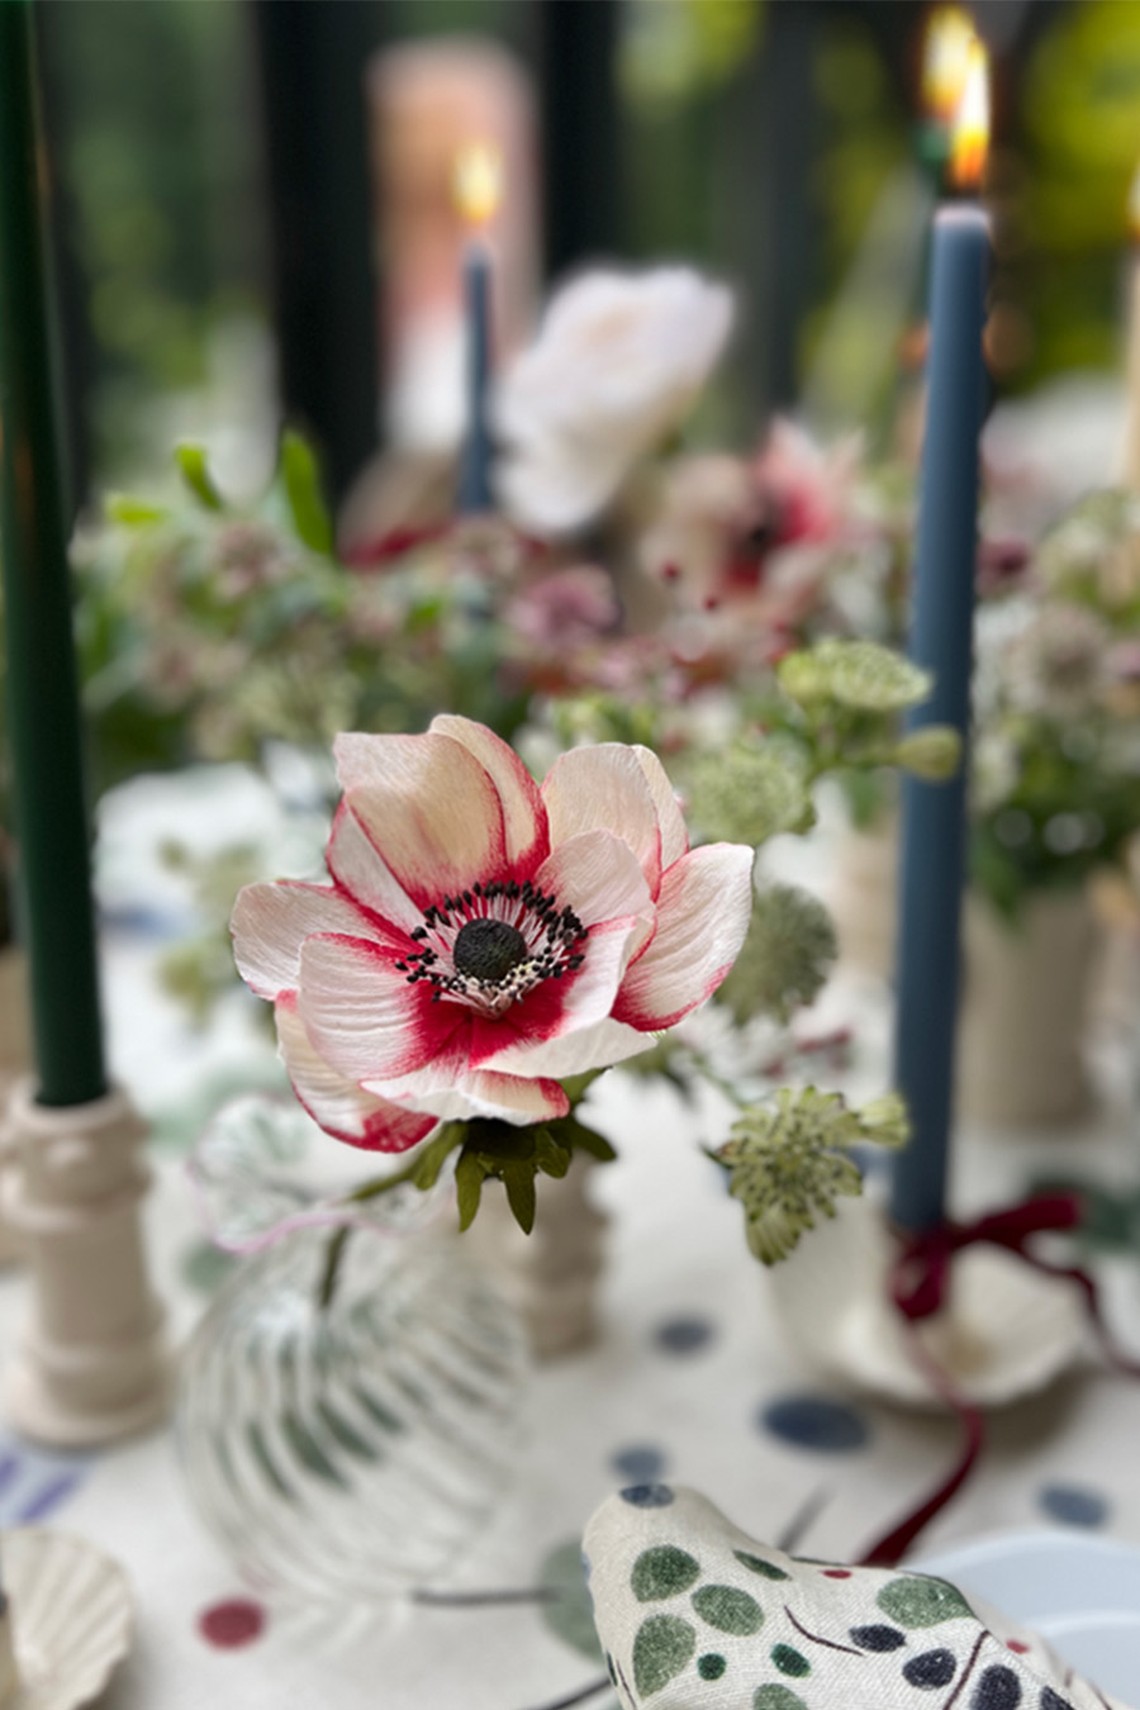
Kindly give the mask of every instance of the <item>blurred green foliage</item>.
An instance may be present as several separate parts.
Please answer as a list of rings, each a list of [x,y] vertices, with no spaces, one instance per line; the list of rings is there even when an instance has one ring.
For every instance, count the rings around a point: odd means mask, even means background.
[[[68,191],[74,226],[68,237],[89,284],[88,312],[93,343],[91,419],[97,474],[121,477],[167,458],[169,447],[148,444],[153,399],[196,386],[207,371],[209,331],[221,314],[256,305],[263,239],[258,171],[259,144],[245,10],[233,0],[162,0],[162,4],[122,4],[117,0],[84,0],[83,4],[50,7],[48,47],[58,109],[65,117],[58,168]]]
[[[1024,261],[1015,281],[1033,331],[1033,356],[1022,378],[1024,385],[1071,367],[1113,367],[1119,363],[1124,300],[1128,190],[1140,162],[1140,6],[1119,0],[1084,0],[1083,4],[1063,8],[1029,60],[1018,95],[1019,118],[1024,137],[1023,182]]]
[[[627,254],[632,260],[678,253],[736,279],[746,300],[740,359],[704,409],[705,438],[752,433],[762,406],[765,340],[789,343],[802,379],[821,351],[831,366],[880,364],[867,388],[856,373],[838,378],[830,393],[863,421],[888,419],[892,331],[856,302],[835,318],[872,220],[897,177],[915,164],[918,144],[912,88],[925,9],[920,5],[825,4],[820,0],[622,0],[622,49],[615,76],[622,107]],[[57,113],[63,114],[59,166],[70,196],[71,244],[88,278],[96,483],[133,479],[166,458],[155,401],[194,392],[208,375],[212,334],[234,311],[266,316],[258,95],[248,10],[239,0],[162,0],[162,4],[56,0],[44,9]],[[1119,364],[1127,247],[1125,210],[1130,179],[1140,156],[1140,5],[1134,0],[1085,0],[1065,6],[1036,0],[1037,38],[1027,51],[1008,46],[998,61],[997,175],[1007,241],[1000,263],[999,294],[1020,312],[1026,354],[1002,384],[1019,391],[1075,366],[1111,370]],[[532,7],[521,0],[388,0],[382,30],[389,39],[453,34],[497,36],[525,60],[536,41]],[[783,138],[772,168],[762,61],[773,49],[777,6],[808,15],[812,69],[799,132]],[[766,253],[786,248],[786,235],[757,228],[768,218],[760,185],[772,169],[802,210],[802,251],[771,263],[794,272],[794,316],[772,320],[764,304]],[[921,282],[915,265],[910,301],[921,304]]]

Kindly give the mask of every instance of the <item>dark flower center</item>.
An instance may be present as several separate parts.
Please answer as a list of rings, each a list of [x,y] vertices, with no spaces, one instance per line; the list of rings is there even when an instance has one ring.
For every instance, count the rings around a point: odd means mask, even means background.
[[[447,1000],[461,1003],[495,1019],[544,981],[574,975],[584,964],[588,930],[570,906],[559,907],[555,894],[547,894],[528,880],[500,879],[485,883],[481,881],[424,909],[421,923],[408,934],[417,947],[406,951],[393,964],[410,985],[430,985],[432,1002]]]
[[[478,918],[467,921],[460,929],[455,939],[452,952],[453,964],[458,973],[480,981],[497,984],[528,958],[530,952],[527,941],[520,929],[506,920],[492,918]]]

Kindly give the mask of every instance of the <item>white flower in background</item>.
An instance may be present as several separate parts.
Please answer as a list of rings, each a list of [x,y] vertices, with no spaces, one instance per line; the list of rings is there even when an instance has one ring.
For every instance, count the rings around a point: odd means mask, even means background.
[[[1021,711],[1065,718],[1092,711],[1101,701],[1107,685],[1107,660],[1111,639],[1110,629],[1097,615],[1082,606],[1059,603],[1043,606],[1034,621],[1011,646],[1006,662],[1006,690],[1010,704]]]
[[[733,304],[730,290],[678,265],[639,274],[600,269],[582,275],[558,291],[548,305],[536,342],[519,356],[503,379],[496,404],[497,427],[506,451],[499,472],[499,494],[508,512],[525,527],[552,534],[573,532],[601,512],[622,486],[638,461],[676,428],[693,404],[724,348],[732,326]]]
[[[1020,757],[1015,741],[1007,730],[1001,727],[982,730],[974,740],[971,758],[971,790],[975,809],[981,813],[990,813],[1006,801],[1016,788],[1020,775]]]
[[[1007,662],[1010,652],[1033,623],[1040,603],[1029,593],[1019,593],[1000,601],[982,602],[976,610],[974,635],[975,653],[972,692],[973,717],[975,726],[982,729],[1005,707]]]

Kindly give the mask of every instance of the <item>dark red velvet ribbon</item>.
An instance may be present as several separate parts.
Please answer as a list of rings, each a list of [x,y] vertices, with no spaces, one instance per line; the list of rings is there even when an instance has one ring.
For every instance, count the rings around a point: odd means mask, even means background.
[[[890,1297],[903,1319],[911,1357],[936,1394],[958,1418],[961,1426],[961,1449],[952,1470],[935,1490],[866,1552],[860,1565],[896,1566],[927,1524],[947,1505],[968,1478],[984,1446],[985,1428],[983,1412],[960,1391],[916,1334],[914,1326],[939,1311],[946,1303],[954,1255],[971,1246],[984,1243],[1005,1248],[1039,1271],[1075,1284],[1083,1293],[1088,1314],[1105,1355],[1117,1370],[1140,1378],[1140,1363],[1124,1355],[1115,1345],[1105,1322],[1096,1281],[1083,1267],[1058,1265],[1033,1253],[1029,1245],[1036,1235],[1071,1231],[1081,1223],[1082,1205],[1077,1194],[1063,1192],[1040,1195],[965,1224],[946,1222],[933,1231],[917,1235],[900,1235],[900,1249],[889,1278]]]

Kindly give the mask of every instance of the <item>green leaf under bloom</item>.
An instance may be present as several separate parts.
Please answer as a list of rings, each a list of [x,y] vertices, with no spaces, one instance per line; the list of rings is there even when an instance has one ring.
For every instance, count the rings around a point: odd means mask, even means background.
[[[460,1231],[469,1228],[478,1212],[484,1183],[489,1179],[502,1181],[513,1217],[526,1234],[532,1233],[537,1209],[536,1180],[539,1172],[557,1178],[565,1176],[571,1160],[571,1149],[553,1133],[560,1123],[517,1127],[500,1120],[479,1118],[468,1121],[456,1171]]]
[[[584,1151],[598,1162],[613,1162],[618,1154],[612,1145],[603,1135],[580,1121],[574,1113],[549,1125],[548,1131],[560,1149],[565,1148]]]
[[[483,1183],[488,1173],[478,1156],[465,1150],[461,1153],[456,1170],[456,1185],[460,1231],[466,1231],[474,1221],[480,1207]]]

